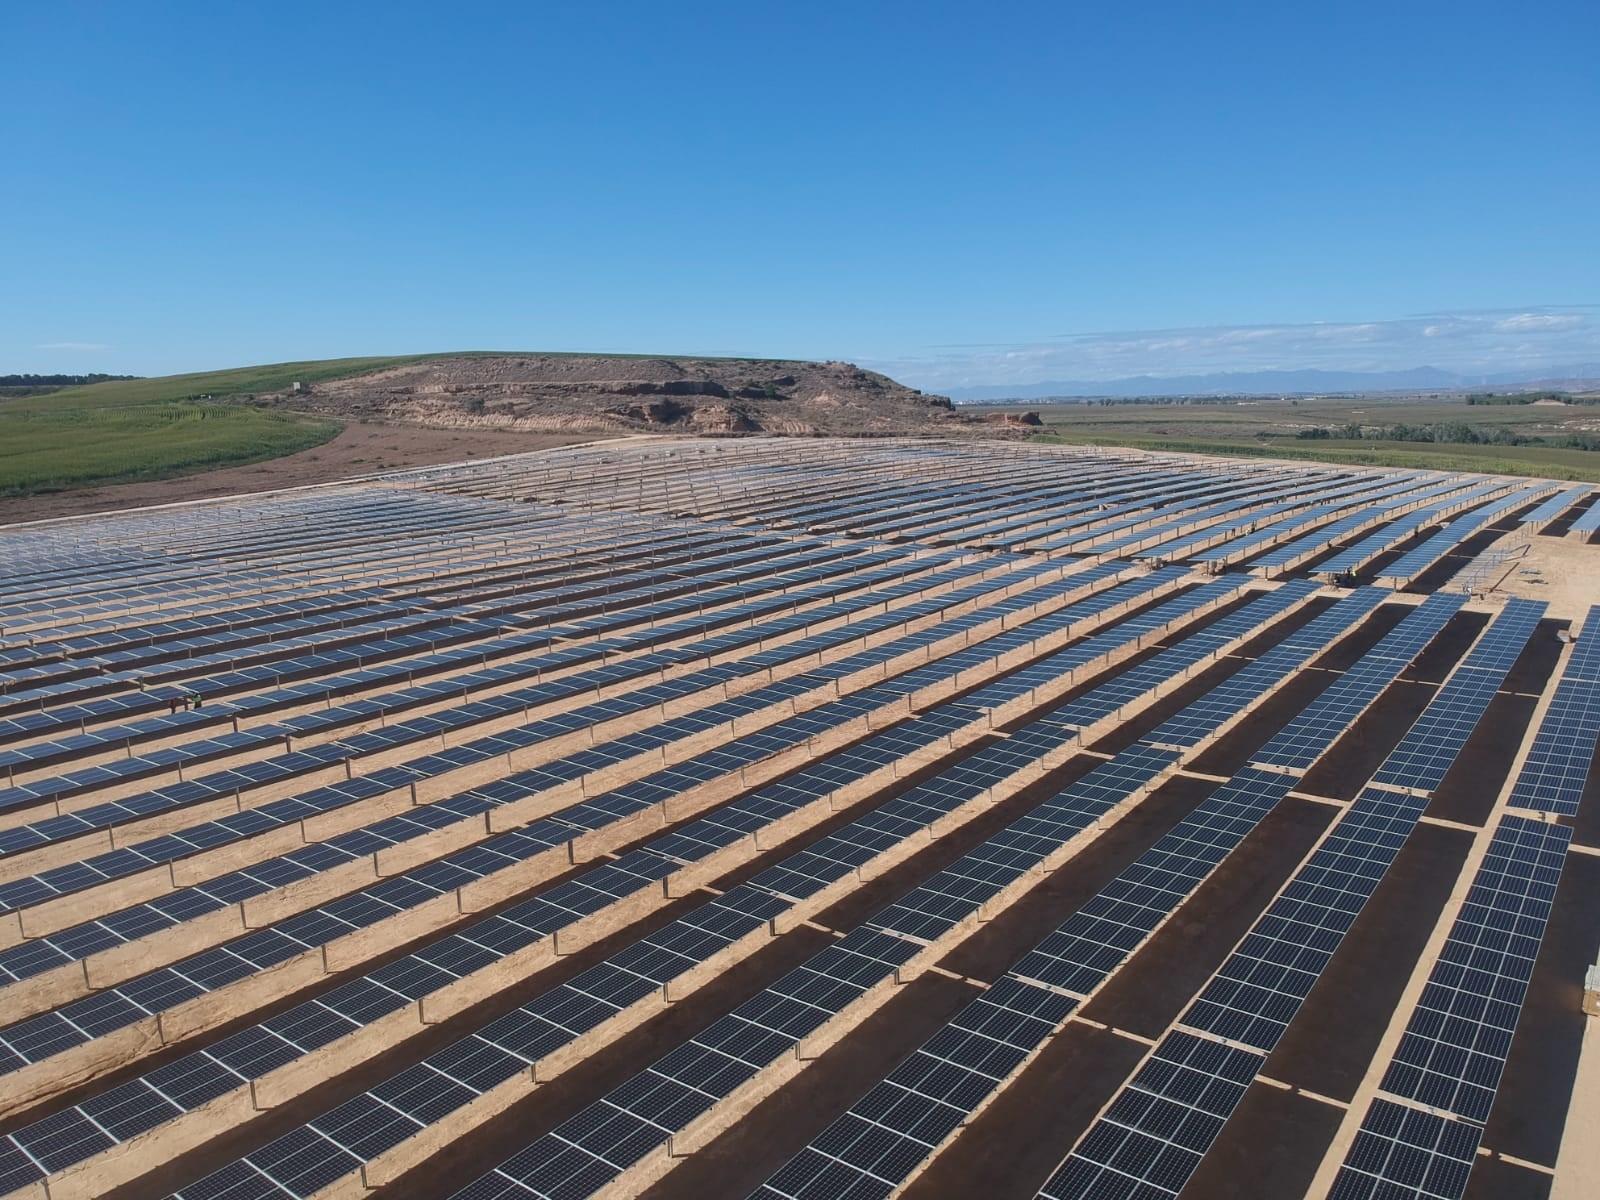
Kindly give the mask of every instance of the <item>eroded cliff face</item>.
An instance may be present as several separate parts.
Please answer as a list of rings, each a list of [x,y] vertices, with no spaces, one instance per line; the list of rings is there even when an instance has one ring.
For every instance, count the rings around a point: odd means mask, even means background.
[[[540,431],[575,431],[876,436],[1000,432],[994,425],[956,413],[947,397],[925,394],[848,363],[721,359],[681,359],[554,355],[448,356],[312,386],[295,393],[258,397],[254,400],[343,417],[448,427],[500,427]]]

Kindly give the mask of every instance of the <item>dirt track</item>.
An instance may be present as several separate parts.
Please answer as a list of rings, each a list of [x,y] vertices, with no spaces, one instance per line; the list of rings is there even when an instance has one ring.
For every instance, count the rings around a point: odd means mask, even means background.
[[[0,500],[0,525],[4,524],[312,484],[391,469],[530,451],[617,436],[601,433],[538,433],[510,430],[441,429],[351,421],[331,442],[277,459],[162,480],[122,484]]]

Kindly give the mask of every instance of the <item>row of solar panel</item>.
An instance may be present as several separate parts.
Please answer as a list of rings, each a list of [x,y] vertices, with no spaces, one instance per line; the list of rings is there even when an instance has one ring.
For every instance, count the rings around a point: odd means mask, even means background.
[[[86,584],[96,576],[114,577],[123,558],[134,558],[153,570],[188,566],[191,555],[244,541],[261,550],[263,534],[281,537],[287,528],[313,514],[331,511],[328,498],[283,498],[265,505],[223,501],[211,507],[212,520],[198,527],[183,514],[136,513],[95,523],[93,527],[59,526],[21,532],[17,537],[18,556],[7,572],[7,581],[20,596],[47,591],[55,578]],[[304,550],[312,549],[325,539],[342,539],[372,522],[374,515],[402,522],[408,517],[428,519],[444,512],[463,512],[463,506],[447,497],[365,490],[344,493],[337,509],[349,513],[350,525],[343,527],[311,522],[298,525],[296,543]],[[94,540],[86,544],[85,533]]]
[[[1369,785],[1358,795],[1109,1106],[1084,1135],[1039,1194],[1054,1200],[1095,1200],[1150,1194],[1178,1195],[1295,1016],[1400,851],[1425,808],[1426,799]],[[1458,666],[1456,675],[1470,670],[1502,679],[1509,668],[1507,643],[1532,632],[1528,609],[1504,612]],[[1442,688],[1393,752],[1406,760],[1438,733],[1436,725],[1426,719],[1429,710],[1475,711],[1479,720],[1493,692],[1447,693]],[[1447,597],[1434,596],[1406,620],[1424,619],[1426,605]]]
[[[304,930],[341,932],[343,927],[367,925],[406,906],[459,885],[465,866],[434,865],[432,888],[424,888],[422,897],[393,878],[375,889],[384,900],[358,894],[293,919],[297,935],[267,929],[247,936],[239,948],[215,951],[115,990],[103,991],[7,1029],[2,1041],[20,1060],[33,1062],[148,1015],[152,999],[171,1004],[235,980],[306,949]],[[462,854],[478,868],[466,878],[567,843],[581,833],[632,814],[785,747],[799,743],[932,682],[953,677],[1038,635],[1034,627],[1021,627],[906,674],[865,693],[833,703],[576,806],[557,816],[518,831],[512,853],[486,854],[482,849]],[[551,778],[568,778],[572,772],[545,772],[504,780],[478,793],[474,813],[547,787]],[[1073,621],[1162,585],[1160,580],[1142,580],[1077,606]],[[440,827],[441,823],[391,819],[385,823],[394,839],[419,836]],[[365,841],[347,835],[331,844],[342,850],[359,840],[361,851],[371,854],[373,833]],[[970,702],[979,706],[999,697],[991,689],[1016,686],[1011,682],[978,691]],[[1047,671],[1041,666],[1020,671],[1026,691]],[[459,821],[462,802],[440,811]],[[1135,629],[1119,632],[1121,639],[1138,635]],[[1049,670],[1061,670],[1059,654]]]
[[[1537,499],[1552,489],[1554,484],[1531,484],[1453,520],[1437,533],[1383,569],[1383,577],[1405,583],[1414,580],[1450,552],[1507,514]]]
[[[1010,534],[1005,544],[1027,545],[1031,539],[1049,536],[1048,548],[1057,549],[1074,539],[1092,541],[1121,529],[1160,520],[1173,511],[1188,508],[1177,524],[1192,523],[1215,509],[1215,501],[1225,496],[1279,495],[1298,480],[1272,477],[1265,481],[1203,478],[1177,473],[1139,473],[1110,488],[1076,489],[1065,501],[1000,520],[988,515],[975,526],[970,518],[931,525],[914,523],[917,539],[938,542],[977,540],[990,545],[999,534]],[[1300,489],[1317,485],[1299,480]],[[1024,529],[1032,530],[1027,537],[1017,532]],[[1113,548],[1108,545],[1096,547],[1103,552]]]
[[[869,578],[875,566],[904,558],[903,553],[885,549],[842,559],[844,574],[825,569],[809,586],[803,576],[743,577],[733,584],[713,579],[705,590],[656,600],[651,589],[635,590],[601,616],[568,621],[405,658],[311,678],[272,689],[270,676],[256,682],[256,690],[218,698],[203,720],[256,721],[282,708],[300,708],[374,690],[378,686],[403,689],[417,684],[418,704],[471,689],[455,689],[454,680],[492,683],[497,673],[514,679],[524,656],[559,645],[580,655],[633,651],[662,639],[656,624],[676,618],[671,637],[696,625],[708,627],[734,622],[758,611],[767,613],[859,586],[851,577],[857,570]],[[76,705],[59,706],[0,723],[0,740],[57,736],[63,731],[85,729],[93,722],[140,720],[139,714],[167,706],[159,695],[134,692]],[[649,624],[620,638],[605,639],[604,633]],[[227,679],[238,688],[250,687],[254,676]],[[122,724],[131,737],[146,727]],[[942,562],[939,557],[918,555],[916,561]],[[202,721],[200,713],[191,709],[190,723]],[[202,680],[187,686],[211,686],[216,680]],[[592,639],[584,646],[570,645],[580,639]]]
[[[1458,1200],[1463,1195],[1508,1054],[1555,897],[1571,833],[1563,826],[1506,815],[1500,822],[1394,1054],[1329,1193],[1335,1200],[1374,1200],[1381,1196],[1435,1197],[1439,1200]],[[1427,1109],[1397,1103],[1390,1097],[1407,1099]]]
[[[755,1074],[919,952],[918,942],[882,931],[885,925],[937,936],[1053,847],[1062,844],[1175,760],[1169,752],[1130,753],[1097,769],[1059,797],[1035,808],[1002,862],[976,851],[770,986],[658,1063],[523,1155],[544,1188],[582,1187],[607,1180],[622,1166]],[[180,1193],[188,1196],[306,1195],[392,1146],[585,1032],[702,960],[691,956],[638,958],[626,953],[572,982],[589,1004],[575,1013],[571,994],[549,993],[521,1009],[511,1029],[492,1026],[412,1069],[432,1076],[492,1046],[511,1059],[498,1070],[463,1081],[434,1108],[395,1078]],[[868,830],[809,849],[804,863],[770,869],[707,907],[719,908],[731,898],[755,908],[747,928],[769,921],[794,900],[813,894],[900,840],[900,830]],[[1015,735],[1004,744],[970,757],[959,769],[961,777],[924,785],[908,794],[922,825],[991,790],[1027,753]],[[1033,756],[1059,744],[1062,733],[1042,729]],[[571,1133],[598,1123],[601,1128],[574,1141]],[[669,926],[667,946],[681,934]],[[649,950],[666,948],[653,935]]]
[[[75,573],[55,556],[43,556],[35,583],[19,583],[3,615],[10,629],[32,615],[85,618],[185,588],[226,590],[240,581],[229,567],[231,560],[248,560],[243,577],[267,582],[284,568],[292,574],[331,570],[333,578],[365,564],[384,564],[454,546],[470,545],[471,532],[496,533],[502,542],[515,529],[549,521],[539,510],[505,511],[502,507],[474,505],[475,512],[464,512],[458,504],[434,500],[425,505],[425,517],[412,520],[395,512],[392,502],[379,500],[377,514],[364,517],[360,493],[295,529],[293,537],[266,543],[260,535],[230,537],[222,551],[178,547],[166,531],[149,530],[129,547],[129,556],[103,562],[95,571]],[[372,535],[410,536],[411,544],[386,557],[378,552],[382,541]],[[102,533],[109,527],[149,527],[148,517],[106,520],[96,527]],[[59,589],[63,580],[76,585],[66,600]],[[271,525],[270,506],[256,520]],[[208,526],[225,516],[225,510],[212,512]]]
[[[1503,815],[1423,991],[1330,1191],[1331,1200],[1374,1200],[1382,1195],[1458,1200],[1465,1193],[1553,905],[1572,831],[1563,825]],[[1574,695],[1600,674],[1600,643],[1587,635],[1579,639],[1509,797],[1510,804],[1575,815],[1600,728],[1573,720]],[[1559,744],[1570,773],[1552,767],[1550,752]],[[1584,621],[1583,634],[1593,635],[1600,608],[1593,608]],[[1426,1109],[1385,1097],[1406,1099]]]
[[[536,605],[539,619],[548,622],[583,613],[602,612],[645,594],[669,596],[692,590],[692,582],[681,578],[661,579],[645,568],[617,577],[611,587],[588,585],[536,589],[520,599],[498,604],[481,616],[464,615],[441,630],[428,623],[409,633],[410,625],[400,625],[387,635],[380,629],[364,641],[321,649],[322,642],[343,642],[340,638],[285,639],[291,648],[305,647],[306,653],[252,669],[268,678],[295,679],[349,665],[485,639],[528,627],[528,605]],[[223,680],[252,674],[248,663],[269,653],[237,655],[224,651],[193,655],[165,667],[161,672],[116,670],[103,672],[90,679],[41,684],[9,693],[0,702],[0,711],[14,712],[44,705],[74,704],[108,692],[151,682],[159,684],[168,677],[202,674],[202,681],[189,685],[215,697],[233,690]],[[702,559],[706,571],[695,576],[726,581],[749,577],[765,559],[780,573],[794,564],[860,554],[864,548],[841,549],[814,545],[775,554],[772,544],[745,544]],[[165,692],[150,705],[154,707],[167,696]]]
[[[226,698],[205,709],[190,709],[98,727],[55,741],[35,741],[23,747],[0,752],[0,765],[13,774],[27,768],[35,768],[70,758],[74,754],[110,747],[130,749],[143,742],[231,723],[241,709]],[[895,571],[904,574],[927,568],[949,559],[932,554],[915,558],[884,551],[882,557],[896,562]],[[249,712],[259,716],[264,710],[257,700]],[[283,732],[294,734],[296,729],[286,727]],[[973,559],[973,567],[977,569],[979,560]]]
[[[70,704],[71,695],[59,695],[48,701],[56,707],[51,717],[56,726],[65,725],[69,721],[80,726],[96,721],[143,711],[158,711],[167,707],[171,696],[187,694],[170,687],[158,687],[147,692],[134,692],[127,690],[137,686],[139,680],[134,676],[124,681],[125,689],[119,696]],[[635,580],[635,585],[609,597],[608,604],[626,603],[648,593],[649,577]],[[50,723],[37,714],[32,717],[34,724],[28,724],[26,717],[17,723],[16,736],[50,728]],[[199,686],[211,688],[210,695],[217,696],[219,690],[215,680],[203,679],[195,682]],[[740,543],[729,549],[721,549],[720,554],[736,553],[749,544]],[[706,553],[717,553],[709,546],[703,546]],[[268,672],[257,672],[266,678]]]
[[[1571,817],[1577,814],[1600,737],[1600,604],[1590,608],[1521,770],[1509,802],[1514,807]]]
[[[784,863],[771,868],[737,891],[757,898],[755,913],[747,915],[757,926],[785,905],[767,911],[776,895],[790,896],[794,891],[809,894],[827,885],[820,873],[831,869],[834,878],[853,869],[867,846],[878,851],[897,844],[907,832],[906,820],[925,827],[966,799],[983,791],[1014,768],[1000,765],[1015,753],[1010,740],[989,753],[997,765],[990,768],[973,767],[970,760],[962,769],[961,786],[953,787],[948,779],[942,788],[937,780],[880,807],[875,816],[831,834],[820,846],[811,847]],[[540,898],[520,903],[456,937],[467,937],[466,946],[477,946],[480,955],[488,951],[490,960],[539,938],[573,918],[570,910]],[[317,1006],[338,1008],[347,992],[367,1005],[375,1003],[374,994],[395,995],[398,981],[411,980],[399,989],[397,999],[383,1001],[387,1005],[401,1005],[451,977],[440,973],[440,968],[425,958],[420,963],[426,965],[428,974],[419,976],[419,967],[408,965],[409,959],[385,969],[385,974],[358,988],[350,984],[311,1004],[311,1014],[316,1016],[315,1029],[328,1029],[333,1037],[345,1026],[327,1024],[331,1018],[320,1015]],[[84,1105],[89,1111],[79,1117],[80,1137],[91,1137],[94,1129],[105,1126],[105,1111],[128,1114],[126,1121],[140,1121],[134,1113],[148,1111],[157,1114],[167,1110],[157,1100],[143,1105],[133,1102],[132,1083]],[[1215,599],[1216,590],[1203,597],[1191,594],[1169,602],[1129,623],[1134,628],[1101,635],[1100,654],[1110,651],[1109,638],[1123,643],[1201,606],[1208,598]],[[39,1130],[37,1139],[27,1130],[17,1136],[17,1153],[32,1153],[47,1170],[78,1142],[73,1138],[62,1138],[61,1117]],[[237,1070],[250,1069],[251,1055],[260,1044],[259,1036],[238,1035],[240,1060],[220,1076],[209,1070],[205,1076],[214,1082],[199,1091],[185,1092],[199,1102],[216,1094],[211,1090],[221,1082],[238,1080]],[[162,1075],[152,1085],[171,1097],[179,1079],[192,1079],[200,1061],[232,1054],[233,1037],[197,1056],[190,1056],[182,1070]],[[956,719],[971,721],[975,712],[992,703],[1002,703],[1014,693],[1009,689],[987,701],[980,695],[968,696],[946,709],[966,710],[966,715]],[[684,850],[698,840],[691,835],[687,842],[682,839],[669,843],[671,849],[658,859],[658,867],[643,876],[659,879]],[[716,912],[738,911],[739,898],[730,893],[711,903]],[[598,1021],[616,1009],[606,1008],[596,995],[589,998],[585,1007]],[[1068,661],[1055,669],[1068,671],[1085,660],[1085,650],[1074,647]],[[941,730],[948,730],[950,715],[933,715]],[[1047,740],[1048,745],[1060,744],[1062,734],[1052,733]],[[583,989],[582,977],[561,994],[570,996],[572,987]],[[291,1028],[303,1031],[306,1019],[297,1019]],[[282,1060],[278,1051],[266,1065]],[[599,994],[614,996],[613,985]],[[1150,587],[1142,580],[1127,587]],[[458,956],[452,952],[444,957],[454,962]],[[929,719],[929,714],[915,718],[918,723]],[[282,1045],[280,1036],[270,1044]],[[550,927],[552,916],[559,924]],[[456,941],[441,944],[452,948]],[[746,930],[742,929],[733,937],[742,936]],[[636,887],[639,875],[635,876],[632,885]],[[889,756],[879,755],[880,763]]]
[[[1050,850],[1104,814],[1177,760],[1175,752],[1151,745],[1152,734],[979,848],[869,921],[866,927],[919,941],[935,940]],[[684,1110],[670,1110],[659,1117],[644,1113],[650,1128],[630,1127],[627,1121],[599,1136],[587,1134],[597,1115],[594,1106],[571,1119],[465,1191],[461,1196],[579,1196],[606,1182],[682,1125],[684,1118],[709,1107],[723,1087]],[[992,1071],[996,1055],[1012,1058],[1030,1031],[1039,1034],[1063,1018],[1073,1005],[1069,998],[1010,977],[997,992],[998,1005],[965,1014],[981,1029],[1004,1027],[1014,1043],[1008,1055],[993,1042],[960,1025],[949,1031],[939,1048],[949,1053],[951,1040],[970,1045]],[[937,1142],[940,1125],[951,1121],[950,1103],[917,1096],[915,1087],[890,1092],[895,1120],[904,1117],[911,1141]],[[1280,681],[1320,649],[1337,626],[1371,612],[1363,596],[1346,609],[1325,614],[1303,629],[1299,661],[1283,661]],[[931,1076],[961,1092],[960,1069],[943,1061],[908,1067],[925,1084]],[[837,1166],[842,1148],[858,1131],[847,1117],[844,1128],[833,1132],[825,1158]],[[881,1149],[890,1138],[879,1134],[886,1113],[875,1111],[853,1114],[873,1127],[869,1145]],[[821,1185],[828,1194],[855,1195],[851,1190],[826,1191],[850,1178],[862,1184],[861,1174],[829,1172]],[[600,1104],[626,1109],[612,1093]],[[908,1149],[904,1142],[897,1150],[902,1159]],[[974,1082],[969,1076],[964,1085],[970,1094]],[[666,1075],[663,1063],[650,1070]],[[838,1009],[825,1007],[822,1020]],[[1067,814],[1049,811],[1057,803]],[[883,1159],[873,1158],[881,1174]]]
[[[183,786],[78,809],[30,826],[19,826],[0,832],[0,850],[8,854],[240,790],[230,770],[213,783],[205,776],[194,778],[195,769],[208,761],[253,751],[267,753],[296,739],[327,738],[342,727],[359,726],[378,718],[383,727],[320,742],[297,753],[313,754],[322,762],[351,761],[427,739],[457,740],[487,720],[513,718],[533,707],[582,695],[595,688],[648,677],[673,664],[692,662],[703,654],[702,644],[659,651],[533,686],[506,690],[518,677],[538,679],[560,660],[561,652],[521,660],[515,671],[500,671],[493,675],[494,695],[413,718],[402,718],[406,708],[439,699],[438,685],[385,694],[162,749],[98,768],[18,786],[41,800],[61,800],[92,780],[127,782],[159,769],[184,773]],[[902,563],[865,571],[851,581],[858,586],[900,577],[929,563]],[[901,593],[877,591],[844,607],[844,613],[900,598]],[[781,618],[729,640],[734,646],[772,635]],[[979,569],[975,564],[927,577],[940,585]],[[449,679],[451,698],[471,694],[460,676]],[[826,596],[834,590],[831,584],[806,597]],[[886,628],[898,622],[881,618],[875,624]],[[293,751],[277,758],[279,762],[292,759]],[[746,674],[763,668],[755,663]]]
[[[1145,536],[1145,532],[1131,533],[1126,531],[1150,529],[1152,519],[1159,520],[1166,516],[1166,506],[1180,500],[1191,505],[1200,500],[1202,505],[1165,522],[1164,528],[1179,528],[1210,515],[1230,511],[1234,505],[1216,502],[1220,496],[1235,500],[1259,495],[1278,495],[1290,490],[1303,490],[1320,484],[1301,475],[1260,479],[1189,480],[1162,490],[1161,506],[1154,509],[1141,497],[1122,504],[1113,504],[1091,512],[1078,522],[1076,529],[1056,533],[1031,545],[1032,549],[1055,550],[1095,547],[1096,552],[1110,553]]]
[[[720,542],[728,545],[737,539],[685,534],[669,539],[592,543],[593,549],[606,555],[599,564],[565,557],[498,561],[495,566],[445,580],[425,578],[414,588],[379,587],[330,589],[275,602],[207,611],[185,617],[160,614],[161,620],[34,640],[4,652],[6,682],[25,677],[38,679],[95,669],[116,670],[183,657],[214,646],[240,648],[293,636],[347,628],[367,620],[393,616],[460,613],[483,615],[482,602],[526,594],[535,580],[547,587],[562,580],[604,588],[624,564],[644,558],[650,571],[659,573],[694,560]]]
[[[1319,575],[1334,577],[1355,573],[1379,556],[1406,541],[1422,529],[1448,515],[1507,490],[1508,484],[1502,480],[1491,480],[1479,483],[1460,494],[1434,505],[1430,505],[1397,518],[1373,534],[1317,564],[1316,570]]]
[[[1438,480],[1436,476],[1425,476],[1376,491],[1351,512],[1349,502],[1335,506],[1321,505],[1302,518],[1292,518],[1227,542],[1195,556],[1196,562],[1227,563],[1248,556],[1254,568],[1266,571],[1296,563],[1369,526],[1388,521],[1399,508],[1418,505],[1464,489],[1464,482],[1456,476]],[[1301,535],[1300,529],[1312,530]]]
[[[559,717],[537,722],[295,796],[262,805],[0,884],[0,908],[16,910],[256,835],[479,763],[493,761],[570,731],[574,727]],[[695,716],[683,715],[661,723],[651,731],[637,731],[529,770],[527,794],[560,786],[585,774],[650,751],[769,705],[790,701],[811,688],[801,682],[785,680],[711,706]],[[330,743],[226,771],[202,794],[209,780],[191,780],[150,795],[172,795],[184,805],[209,796],[227,796],[236,792],[240,775],[255,782],[284,778],[345,757],[340,743]],[[414,741],[449,726],[445,714],[362,734],[362,744],[380,750]],[[997,603],[996,616],[1057,597],[1078,585],[1062,580]],[[810,671],[812,688],[829,686],[838,676],[836,667]],[[855,656],[857,669],[885,661],[888,655],[881,648]],[[927,633],[910,636],[911,647],[928,644]],[[976,623],[971,616],[954,619],[957,629]],[[479,715],[455,711],[464,720]]]
[[[268,590],[289,589],[320,581],[326,585],[453,573],[492,562],[502,566],[537,555],[550,557],[576,545],[602,546],[608,541],[632,541],[686,532],[637,515],[621,514],[584,523],[545,507],[521,506],[511,511],[485,512],[465,520],[451,516],[450,524],[437,531],[417,530],[408,520],[382,521],[365,529],[359,520],[346,529],[331,511],[313,524],[317,535],[328,547],[300,546],[283,553],[250,555],[248,565],[235,565],[236,554],[161,551],[162,531],[133,541],[121,554],[105,554],[92,579],[57,559],[42,557],[36,582],[18,590],[17,598],[31,597],[40,612],[57,614],[57,620],[75,631],[70,615],[86,605],[113,615],[117,607],[146,610],[165,588],[168,599],[182,609],[215,594],[225,598],[247,581]],[[105,523],[116,528],[130,523],[123,518]],[[98,618],[84,617],[83,624],[92,626]]]
[[[192,888],[0,953],[0,967],[16,979],[280,887],[334,865],[371,855],[374,845],[390,846],[427,835],[448,824],[526,796],[572,775],[557,764],[416,809]],[[993,584],[979,584],[836,631],[758,654],[752,669],[760,669],[865,635],[876,622],[891,627],[919,615],[936,613],[951,603],[981,597]],[[823,684],[863,665],[877,663],[1008,613],[1040,595],[1030,590],[1017,601],[982,609],[889,644],[884,648],[810,674]],[[720,705],[713,704],[690,719],[668,722],[623,740],[627,748],[636,752],[684,734],[711,727],[734,715],[754,711],[763,697],[761,690]],[[687,694],[705,683],[690,676],[655,689],[645,688],[618,699],[568,713],[551,723],[553,731],[566,732],[600,716],[654,706],[665,698]],[[877,693],[893,700],[913,681],[955,673],[1014,646],[1014,637],[978,646],[937,668],[908,676]],[[565,814],[550,830],[553,845],[571,840],[581,805]],[[685,788],[696,773],[693,759],[659,774]],[[652,776],[621,790],[640,796],[662,795],[664,782]],[[1100,568],[1072,577],[1073,590],[1110,577],[1116,571]],[[804,685],[788,681],[768,689],[776,700],[790,699],[806,690]],[[817,732],[830,727],[826,707],[793,728]],[[860,701],[838,707],[839,719],[855,719]],[[751,745],[772,746],[782,735],[770,729]],[[734,677],[732,671],[712,667],[712,677],[720,681]],[[1062,594],[1059,586],[1044,590],[1044,599]],[[1090,613],[1089,608],[1075,608],[1076,620]],[[587,764],[593,756],[585,750],[578,765]],[[524,830],[518,840],[531,840]]]
[[[758,1196],[813,1200],[834,1196],[885,1197],[905,1182],[1054,1032],[1059,1023],[1138,950],[1288,792],[1294,783],[1289,775],[1246,767],[1200,802],[1181,822],[1009,968],[1005,975],[768,1180]],[[1376,589],[1363,589],[1305,627],[1298,636],[1301,662],[1373,610]],[[1034,1006],[1051,1008],[1049,1018],[1006,1019],[1023,988]],[[1145,736],[1147,744],[1171,745],[1173,736],[1163,725]],[[1238,674],[1247,675],[1285,648],[1283,644]],[[1268,682],[1257,678],[1243,695],[1261,694]],[[1402,664],[1388,657],[1390,670],[1397,676]],[[1186,730],[1190,723],[1181,713],[1173,721]],[[999,1040],[980,1031],[1005,1029]]]
[[[1282,502],[1255,507],[1221,506],[1214,515],[1223,518],[1192,532],[1183,532],[1184,521],[1157,528],[1158,540],[1151,544],[1148,534],[1139,536],[1136,557],[1171,560],[1194,556],[1200,561],[1215,561],[1214,557],[1193,552],[1224,538],[1225,543],[1273,540],[1351,505],[1414,489],[1418,481],[1411,477],[1394,480],[1386,477],[1358,476],[1336,476],[1329,480],[1295,488]]]

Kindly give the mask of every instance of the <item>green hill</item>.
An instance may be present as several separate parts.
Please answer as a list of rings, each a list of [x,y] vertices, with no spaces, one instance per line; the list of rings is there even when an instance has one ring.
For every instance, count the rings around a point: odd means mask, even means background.
[[[441,356],[421,354],[279,363],[154,378],[109,381],[28,397],[0,398],[0,496],[16,496],[100,484],[154,479],[265,460],[313,447],[334,437],[342,426],[337,420],[224,402],[232,398],[287,389],[294,382],[323,382]]]
[[[336,436],[347,417],[346,413],[297,411],[292,399],[285,405],[283,395],[294,381],[311,384],[350,379],[375,371],[429,361],[522,356],[579,360],[607,359],[626,360],[674,359],[680,356],[543,352],[472,351],[290,362],[152,378],[112,380],[35,395],[0,399],[0,496],[17,496],[108,483],[155,479],[271,459],[316,446]],[[278,397],[277,404],[256,406],[240,400],[271,393]],[[777,360],[727,359],[694,356],[697,362],[740,363]]]
[[[315,382],[351,376],[388,367],[428,359],[437,355],[411,355],[403,356],[360,357],[280,363],[159,377],[112,381],[65,389],[43,396],[22,398],[12,402],[0,401],[0,414],[67,408],[95,409],[168,402],[195,401],[202,397],[222,398],[287,389],[294,381]]]
[[[276,364],[156,378],[110,381],[33,396],[0,400],[0,495],[21,495],[97,484],[152,479],[269,459],[315,446],[335,436],[342,426],[336,421],[219,402],[227,398],[287,388],[294,380],[315,381],[342,377],[414,360],[420,355],[384,358],[359,358]]]

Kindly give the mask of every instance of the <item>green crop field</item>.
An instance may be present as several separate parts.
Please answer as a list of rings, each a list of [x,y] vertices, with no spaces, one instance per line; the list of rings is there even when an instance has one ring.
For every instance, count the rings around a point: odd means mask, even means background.
[[[355,375],[439,356],[435,355],[351,358],[275,364],[154,378],[107,382],[66,389],[45,395],[0,402],[0,415],[67,409],[97,409],[196,400],[202,397],[221,398],[284,390],[296,381],[311,383]]]
[[[1295,435],[1302,429],[1339,427],[1353,422],[1367,426],[1422,425],[1462,422],[1484,432],[1499,430],[1536,440],[1600,432],[1600,406],[1473,405],[1457,400],[1395,400],[1358,398],[1330,400],[1251,401],[1223,404],[1092,404],[1020,405],[1010,411],[1036,411],[1045,425],[1035,440],[1211,454],[1307,460],[1377,466],[1527,475],[1600,483],[1600,452],[1546,444],[1511,445],[1400,441],[1376,437],[1303,439]]]
[[[318,445],[336,435],[342,426],[336,421],[250,406],[240,400],[259,393],[281,392],[295,382],[315,383],[430,359],[518,353],[563,356],[562,352],[456,351],[440,353],[291,362],[144,379],[110,381],[31,396],[0,399],[0,496],[14,496],[115,482],[154,479],[270,459]],[[685,356],[634,354],[585,354],[581,357],[644,358]]]
[[[168,402],[12,412],[0,407],[0,496],[15,496],[100,483],[160,478],[192,471],[264,460],[318,445],[339,433],[339,424],[246,406]]]
[[[259,392],[285,389],[295,380],[312,382],[357,374],[426,356],[359,358],[278,364],[149,379],[114,381],[0,401],[0,496],[14,496],[113,482],[153,479],[273,458],[315,446],[335,436],[341,427],[337,422],[220,401]]]
[[[15,496],[114,482],[154,479],[279,457],[323,443],[339,433],[339,422],[220,401],[257,392],[283,389],[295,380],[316,381],[351,375],[411,360],[407,358],[358,358],[268,365],[149,379],[112,381],[35,396],[0,400],[0,496]]]

